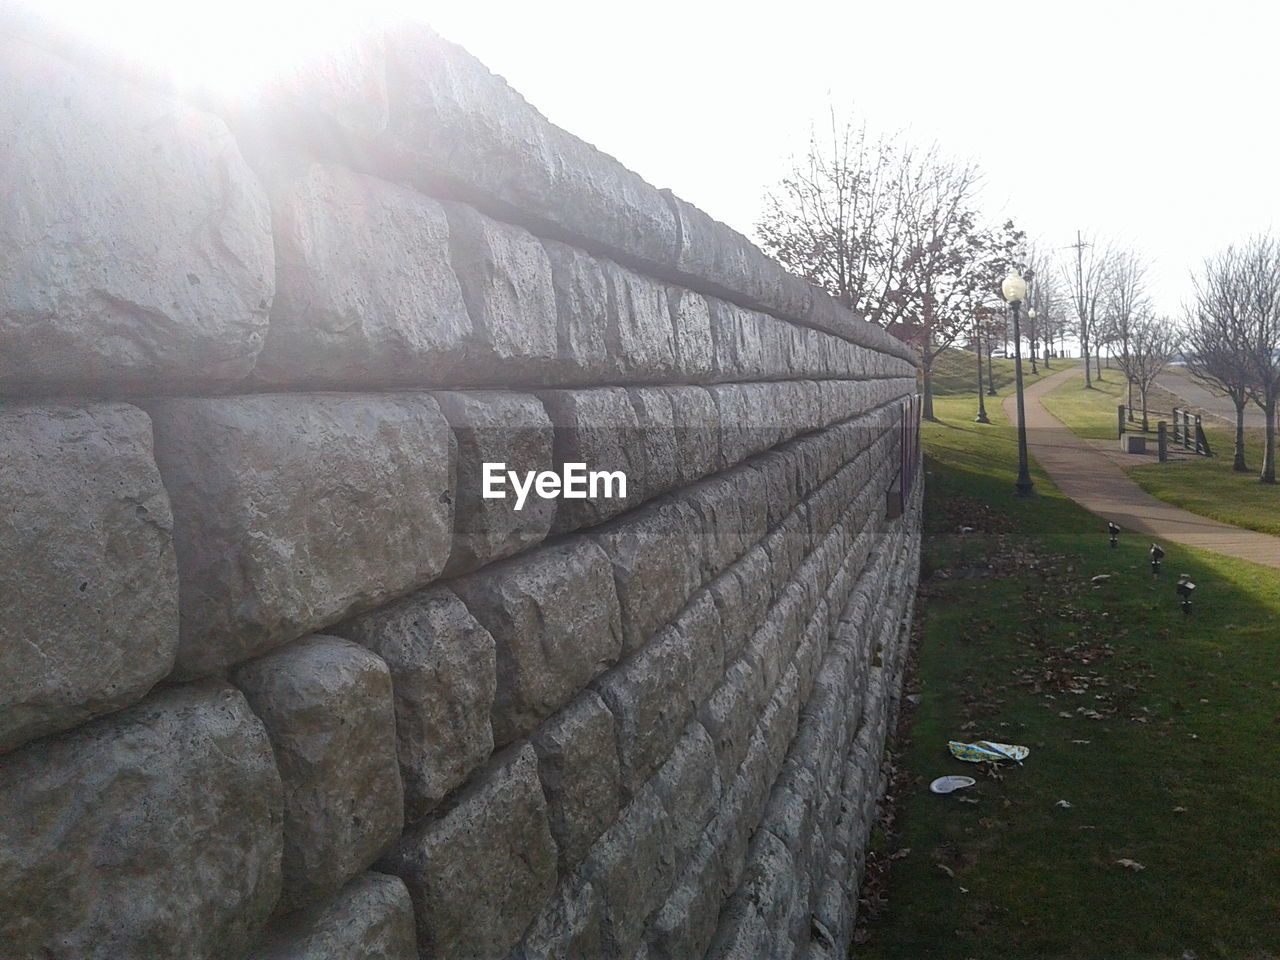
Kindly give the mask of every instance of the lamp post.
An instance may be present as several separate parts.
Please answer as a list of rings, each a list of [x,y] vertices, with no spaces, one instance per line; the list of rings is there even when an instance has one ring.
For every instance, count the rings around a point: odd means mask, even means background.
[[[1176,587],[1176,591],[1181,600],[1181,605],[1182,613],[1189,616],[1192,611],[1192,596],[1196,588],[1195,584],[1189,580],[1189,575],[1184,573],[1180,577]]]
[[[1035,344],[1035,328],[1033,323],[1030,336],[1029,353],[1032,374],[1038,374]],[[1037,312],[1034,307],[1030,307],[1027,312],[1028,320],[1034,322],[1037,316]]]
[[[1150,550],[1150,556],[1153,576],[1159,575],[1161,562],[1166,552],[1156,544],[1152,543]]]
[[[1108,527],[1109,541],[1111,548],[1116,548],[1118,544],[1118,536],[1122,529],[1118,525],[1111,521],[1108,521]]]
[[[981,313],[975,313],[975,343],[978,365],[978,382],[977,386],[978,406],[978,413],[975,419],[975,423],[989,424],[989,419],[985,407],[983,388],[982,352],[981,331]]]
[[[1020,332],[1020,311],[1027,292],[1027,284],[1021,275],[1011,272],[1004,280],[1001,286],[1001,293],[1012,309],[1014,326],[1013,335],[1015,350],[1015,388],[1018,419],[1018,438],[1019,470],[1016,486],[1018,496],[1025,498],[1033,496],[1033,485],[1029,474],[1025,419],[1025,410],[1021,361]]]

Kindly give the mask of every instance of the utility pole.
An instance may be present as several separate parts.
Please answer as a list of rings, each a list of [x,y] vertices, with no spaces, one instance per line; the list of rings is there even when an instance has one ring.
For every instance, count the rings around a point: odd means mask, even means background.
[[[1081,232],[1077,230],[1077,244],[1071,245],[1077,252],[1077,268],[1076,301],[1081,327],[1081,343],[1084,362],[1084,369],[1087,389],[1092,387],[1092,380],[1089,367],[1089,350],[1088,321],[1086,317],[1086,297],[1083,285],[1082,256],[1084,247],[1091,246],[1082,240]]]

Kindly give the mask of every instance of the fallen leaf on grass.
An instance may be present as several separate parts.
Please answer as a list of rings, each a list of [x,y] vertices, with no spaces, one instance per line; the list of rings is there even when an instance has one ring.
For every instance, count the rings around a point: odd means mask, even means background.
[[[904,858],[910,854],[912,848],[904,848],[890,855],[890,860],[899,860]]]
[[[1055,806],[1059,808],[1065,809],[1069,809],[1073,806],[1071,803],[1065,800],[1060,800],[1056,802]]]
[[[955,875],[953,870],[947,866],[940,863],[934,864],[939,870],[943,872],[949,877],[954,878]]]
[[[1180,806],[1176,806],[1173,808],[1173,812],[1178,813],[1182,813],[1187,812],[1187,808]]]
[[[1122,858],[1113,862],[1118,865],[1135,872],[1141,871],[1145,869],[1143,865],[1129,858]]]

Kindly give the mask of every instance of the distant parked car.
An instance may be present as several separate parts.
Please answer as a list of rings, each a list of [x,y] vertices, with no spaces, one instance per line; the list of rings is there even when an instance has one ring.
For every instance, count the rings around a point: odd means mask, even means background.
[[[991,352],[990,356],[994,358],[1005,359],[1009,358],[1006,349],[1000,348],[1002,349],[997,349]]]

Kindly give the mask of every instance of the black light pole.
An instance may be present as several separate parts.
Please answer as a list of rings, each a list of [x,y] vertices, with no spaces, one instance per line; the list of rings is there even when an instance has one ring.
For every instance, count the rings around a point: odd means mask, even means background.
[[[988,385],[987,396],[998,396],[994,383],[993,355],[994,347],[994,341],[989,337],[986,345],[986,349],[988,362]]]
[[[975,342],[978,365],[978,377],[977,392],[979,409],[975,419],[975,423],[989,424],[989,419],[985,407],[983,388],[982,353],[981,331],[980,314],[975,314]]]
[[[1027,498],[1033,496],[1033,484],[1029,474],[1025,419],[1025,410],[1021,361],[1020,328],[1020,310],[1027,293],[1027,283],[1019,274],[1011,273],[1002,283],[1001,291],[1005,300],[1010,304],[1013,314],[1013,337],[1015,349],[1015,388],[1018,419],[1018,436],[1019,470],[1016,487],[1018,497]]]
[[[1035,345],[1035,336],[1036,332],[1034,326],[1031,335],[1032,338],[1029,344],[1029,356],[1031,367],[1031,371],[1033,375],[1038,374],[1037,365],[1037,361]],[[1028,309],[1027,316],[1029,320],[1034,321],[1037,316],[1037,311],[1033,307]]]

